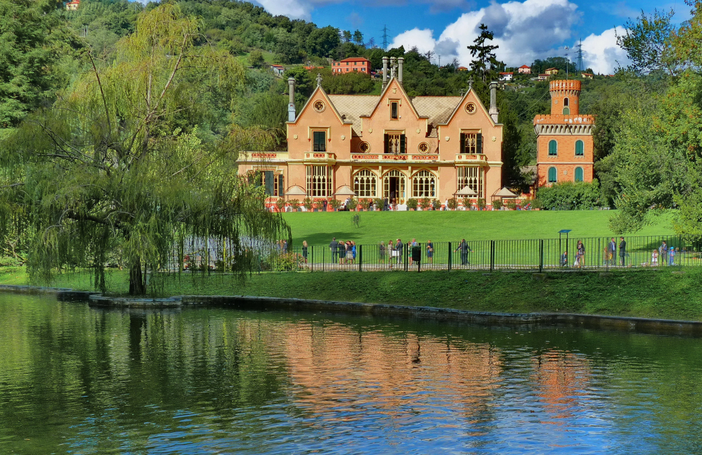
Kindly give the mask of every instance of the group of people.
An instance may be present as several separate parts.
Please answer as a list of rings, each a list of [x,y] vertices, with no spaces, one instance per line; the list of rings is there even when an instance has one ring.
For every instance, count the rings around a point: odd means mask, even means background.
[[[656,266],[660,264],[664,265],[668,265],[672,266],[675,265],[675,258],[677,251],[674,246],[668,247],[668,246],[666,241],[662,241],[661,245],[656,249],[652,250],[651,261],[650,266]]]
[[[355,262],[357,251],[356,243],[352,241],[337,241],[335,237],[334,237],[329,245],[332,257],[332,263],[338,263],[341,265],[346,264],[352,264]]]

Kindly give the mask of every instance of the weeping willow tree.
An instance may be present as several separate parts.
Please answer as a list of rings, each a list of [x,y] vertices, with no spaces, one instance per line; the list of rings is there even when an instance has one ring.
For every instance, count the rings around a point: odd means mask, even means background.
[[[31,277],[50,278],[56,271],[71,267],[88,267],[95,271],[95,287],[105,291],[105,265],[116,258],[129,272],[129,294],[140,295],[147,293],[145,270],[160,270],[172,261],[173,246],[185,237],[227,237],[233,245],[228,253],[236,272],[250,270],[252,258],[242,238],[276,239],[285,226],[281,219],[265,210],[263,193],[236,176],[237,151],[269,145],[270,136],[262,131],[237,128],[229,125],[233,93],[241,93],[245,70],[228,55],[198,44],[198,22],[182,15],[176,4],[165,4],[139,16],[136,33],[119,42],[116,60],[101,63],[86,55],[88,70],[52,107],[29,117],[1,147],[5,176],[4,206],[22,210],[28,220],[26,231],[29,246],[27,266]]]

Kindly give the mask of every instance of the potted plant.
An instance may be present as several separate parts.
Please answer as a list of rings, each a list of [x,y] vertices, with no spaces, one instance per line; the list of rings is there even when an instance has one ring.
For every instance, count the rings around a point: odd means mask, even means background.
[[[517,202],[514,200],[510,200],[510,201],[506,203],[507,207],[511,210],[516,210],[517,206]]]
[[[307,211],[311,211],[313,207],[313,202],[310,197],[306,197],[303,202],[303,204],[304,206]]]
[[[477,201],[478,209],[482,211],[483,210],[484,210],[486,206],[486,202],[485,199],[481,198],[480,197]]]
[[[381,198],[377,198],[374,200],[374,204],[375,206],[377,211],[379,211],[383,210],[384,206],[384,200]]]
[[[441,203],[438,199],[434,199],[432,202],[433,211],[434,210],[440,210],[441,207]]]
[[[350,211],[354,211],[358,205],[358,200],[355,198],[353,197],[349,199],[346,205],[347,209]]]
[[[335,198],[330,200],[330,205],[331,205],[333,210],[336,211],[337,211],[341,204],[341,202]]]
[[[457,202],[456,198],[451,198],[449,199],[447,204],[449,209],[451,210],[455,210],[457,206],[458,202]]]
[[[285,207],[285,202],[283,198],[279,198],[275,203],[276,207],[277,207],[279,212],[283,212]]]
[[[362,209],[365,210],[369,210],[371,205],[371,199],[363,199],[361,202]]]
[[[496,210],[500,210],[502,208],[503,204],[501,199],[495,199],[492,204],[494,209]]]
[[[467,197],[464,197],[462,200],[463,208],[464,206],[465,210],[470,210],[471,206],[472,206],[471,199]]]
[[[292,199],[288,201],[292,210],[295,211],[299,211],[299,205],[300,207],[299,201],[295,199]]]
[[[431,205],[431,201],[427,198],[422,198],[419,203],[422,210],[428,210]]]
[[[407,209],[409,210],[416,211],[416,210],[418,206],[418,200],[414,198],[411,198],[407,200]]]

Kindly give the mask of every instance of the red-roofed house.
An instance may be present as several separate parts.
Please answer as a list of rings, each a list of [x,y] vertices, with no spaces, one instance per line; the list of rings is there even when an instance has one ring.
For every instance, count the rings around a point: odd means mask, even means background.
[[[73,11],[77,10],[80,4],[80,0],[73,0],[69,2],[65,5],[66,10]]]
[[[500,72],[499,75],[499,79],[502,81],[512,81],[513,79],[513,72]]]
[[[530,67],[526,65],[522,65],[522,66],[518,68],[519,75],[520,74],[531,74],[531,69]]]
[[[370,74],[371,67],[370,62],[368,59],[361,57],[351,57],[338,62],[332,60],[332,73],[336,74],[340,74],[352,72],[363,72],[367,74]]]

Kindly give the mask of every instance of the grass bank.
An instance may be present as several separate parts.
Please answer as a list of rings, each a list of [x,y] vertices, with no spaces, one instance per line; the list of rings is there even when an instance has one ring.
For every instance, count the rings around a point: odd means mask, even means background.
[[[613,235],[608,224],[613,211],[594,210],[580,211],[434,211],[404,212],[306,212],[284,213],[284,219],[291,228],[293,238],[298,241],[306,240],[311,245],[328,245],[332,238],[354,241],[358,244],[376,244],[381,241],[399,238],[406,240],[414,238],[424,243],[428,238],[436,242],[456,241],[465,238],[469,240],[502,240],[558,238],[558,230],[571,229],[570,238],[587,237],[603,237]],[[673,235],[671,212],[655,218],[653,223],[634,235]],[[359,227],[355,226],[353,218],[358,213],[360,220]]]
[[[242,283],[230,276],[217,274],[206,275],[186,273],[167,277],[158,293],[163,296],[182,295],[244,295],[298,298],[440,307],[476,311],[503,312],[561,312],[702,321],[702,268],[664,268],[607,272],[554,272],[539,274],[520,272],[496,272],[492,273],[457,271],[449,272],[443,271],[415,273],[392,272],[272,273],[253,275]],[[50,286],[88,290],[92,289],[89,274],[61,274]],[[110,293],[125,294],[127,290],[125,271],[113,271],[107,276]],[[30,284],[22,269],[0,273],[0,284]]]

